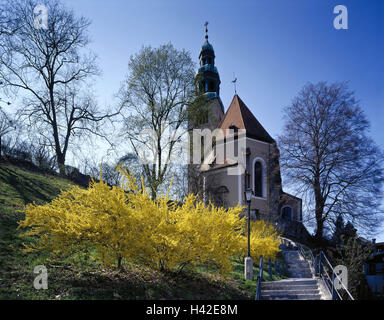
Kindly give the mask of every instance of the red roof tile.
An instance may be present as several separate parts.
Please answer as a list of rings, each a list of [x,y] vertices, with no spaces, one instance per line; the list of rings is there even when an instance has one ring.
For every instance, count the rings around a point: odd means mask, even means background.
[[[226,113],[219,126],[219,128],[224,129],[228,129],[232,126],[235,126],[239,129],[245,129],[247,136],[255,139],[270,143],[274,142],[273,138],[267,132],[244,103],[236,93]]]

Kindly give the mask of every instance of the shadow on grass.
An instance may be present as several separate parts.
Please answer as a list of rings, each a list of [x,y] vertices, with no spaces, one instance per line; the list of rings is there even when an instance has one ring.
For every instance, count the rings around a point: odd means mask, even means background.
[[[0,289],[0,299],[59,299],[82,300],[116,300],[125,299],[130,300],[143,299],[147,300],[154,299],[164,299],[168,300],[177,299],[250,299],[247,294],[231,282],[213,280],[203,276],[192,275],[184,273],[177,275],[148,269],[144,270],[140,267],[132,268],[119,272],[111,270],[94,270],[86,272],[79,272],[80,269],[64,267],[53,267],[47,264],[48,274],[48,290],[37,290],[33,288],[33,267],[28,274],[26,270],[19,270],[7,273],[10,278],[7,284]]]
[[[23,175],[9,168],[5,167],[0,167],[0,178],[2,182],[8,185],[13,188],[23,201],[25,205],[26,204],[38,200],[45,202],[51,199],[48,195],[52,193],[56,194],[59,190],[52,190],[51,186],[47,186],[44,182],[34,179],[28,178],[25,174]],[[45,191],[47,193],[42,193]]]

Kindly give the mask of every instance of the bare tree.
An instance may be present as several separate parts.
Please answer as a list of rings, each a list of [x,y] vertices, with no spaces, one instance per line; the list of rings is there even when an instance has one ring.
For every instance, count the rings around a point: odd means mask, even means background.
[[[11,132],[14,130],[15,130],[15,123],[7,113],[0,107],[0,160],[2,156],[2,137]],[[1,98],[0,100],[1,102]]]
[[[138,181],[140,181],[142,177],[145,181],[147,179],[145,175],[145,173],[138,157],[135,153],[130,152],[119,158],[117,162],[116,166],[120,166],[121,168],[129,170],[134,176],[137,180]]]
[[[49,148],[49,144],[45,143],[44,139],[42,137],[38,137],[34,142],[31,142],[31,148],[33,163],[41,169],[49,171],[53,171],[56,166],[56,158],[53,154],[52,156],[51,148]]]
[[[61,2],[54,0],[37,1],[33,0],[9,0],[2,7],[3,17],[7,22],[7,30],[13,30],[3,34],[0,39],[0,79],[8,89],[15,92],[22,90],[25,94],[22,107],[19,111],[20,117],[38,130],[50,144],[56,155],[58,165],[61,173],[65,173],[65,162],[68,149],[72,138],[86,132],[99,135],[99,123],[115,114],[102,114],[97,108],[95,102],[87,95],[83,96],[79,90],[86,85],[86,81],[99,73],[95,62],[96,56],[90,53],[85,54],[89,41],[87,30],[90,23],[85,17],[76,17],[72,10],[67,9]],[[48,23],[47,28],[36,28],[34,10],[37,5],[43,5],[47,8],[48,16]]]
[[[103,163],[102,166],[102,180],[110,185],[117,186],[119,186],[121,181],[121,176],[118,170],[116,165],[112,165],[107,163]]]
[[[316,239],[323,238],[324,227],[331,224],[340,214],[345,220],[353,222],[362,231],[369,233],[374,232],[380,223],[382,192],[382,186],[384,181],[383,164],[383,153],[367,134],[369,124],[354,95],[348,88],[347,83],[339,83],[329,84],[322,82],[316,84],[308,83],[293,100],[292,104],[284,109],[285,122],[283,133],[279,138],[279,145],[281,152],[281,163],[286,181],[292,183],[306,196],[310,199],[313,205],[310,214],[316,221]]]
[[[129,63],[129,72],[120,90],[121,105],[126,108],[124,133],[129,140],[134,152],[142,163],[144,172],[151,189],[151,195],[155,198],[158,190],[167,177],[172,161],[176,156],[177,144],[186,133],[188,118],[188,110],[196,110],[200,94],[197,90],[194,77],[195,73],[194,64],[189,53],[184,50],[178,51],[170,43],[157,48],[145,47],[137,54],[131,57]],[[143,162],[143,151],[147,158]]]

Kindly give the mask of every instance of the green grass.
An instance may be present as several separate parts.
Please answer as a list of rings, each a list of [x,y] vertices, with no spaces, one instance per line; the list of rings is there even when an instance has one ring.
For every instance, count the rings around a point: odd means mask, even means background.
[[[60,177],[33,172],[24,169],[13,165],[0,163],[0,214],[9,213],[14,213],[15,210],[21,208],[26,204],[31,202],[42,203],[52,200],[53,198],[57,196],[61,189],[67,189],[74,185],[68,180]]]
[[[33,202],[41,204],[51,200],[59,194],[60,190],[64,190],[69,188],[74,185],[69,180],[54,176],[29,171],[14,165],[4,163],[0,163],[0,299],[11,298],[32,298],[28,292],[30,292],[29,287],[33,287],[33,280],[34,276],[33,271],[34,266],[42,263],[45,259],[46,254],[25,254],[21,251],[23,241],[18,235],[17,226],[17,222],[24,217],[23,213],[17,212],[26,204]],[[38,298],[43,293],[35,291],[32,295]]]
[[[253,299],[256,291],[256,281],[244,281],[244,266],[242,261],[233,260],[233,270],[228,278],[223,278],[217,275],[212,267],[202,266],[193,272],[188,270],[179,274],[162,272],[132,263],[125,263],[123,271],[104,269],[90,257],[86,258],[83,254],[79,253],[69,258],[53,259],[49,252],[25,253],[21,250],[23,241],[19,236],[17,231],[18,221],[23,218],[23,213],[16,212],[29,202],[44,203],[56,197],[61,190],[70,188],[73,184],[68,180],[59,177],[32,172],[13,165],[0,163],[0,299],[176,299]],[[48,290],[36,290],[33,286],[33,282],[36,275],[33,273],[34,267],[41,264],[45,265],[48,270]],[[264,272],[264,280],[270,280],[266,272]],[[256,278],[259,270],[255,267],[254,272]],[[272,280],[279,280],[275,276]]]

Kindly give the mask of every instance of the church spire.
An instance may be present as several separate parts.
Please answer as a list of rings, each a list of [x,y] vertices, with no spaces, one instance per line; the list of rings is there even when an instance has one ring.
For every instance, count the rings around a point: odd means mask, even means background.
[[[204,25],[206,27],[205,31],[206,33],[205,38],[208,43],[208,28],[207,28],[209,23],[207,20]]]
[[[217,98],[219,97],[220,89],[220,83],[221,83],[218,71],[215,65],[215,55],[213,47],[208,40],[208,22],[205,22],[205,41],[202,46],[199,56],[200,63],[200,67],[197,74],[201,76],[201,83],[200,87],[202,91],[207,94],[208,99]]]

